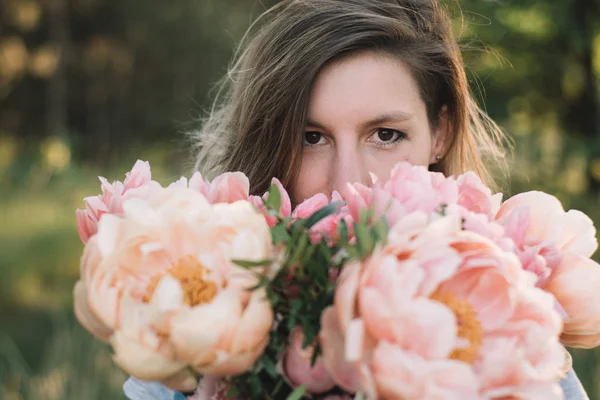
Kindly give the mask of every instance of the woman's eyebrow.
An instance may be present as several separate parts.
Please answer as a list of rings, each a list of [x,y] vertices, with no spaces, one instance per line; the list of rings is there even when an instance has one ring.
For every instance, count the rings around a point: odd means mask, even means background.
[[[411,119],[414,115],[414,113],[401,110],[393,110],[395,111],[386,112],[382,114],[376,116],[361,124],[362,129],[369,127],[391,122],[398,122],[405,121]],[[326,130],[326,127],[322,124],[316,121],[309,118],[306,122],[306,126],[308,126]]]

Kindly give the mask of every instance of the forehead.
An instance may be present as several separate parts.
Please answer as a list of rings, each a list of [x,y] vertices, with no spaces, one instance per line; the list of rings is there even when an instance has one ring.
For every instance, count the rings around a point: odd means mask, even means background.
[[[421,98],[415,81],[406,65],[400,60],[389,55],[372,52],[361,52],[327,64],[318,75],[312,90],[308,113],[310,119],[315,120],[342,118],[347,121],[350,116],[354,119],[368,118],[374,114],[379,114],[383,111],[399,111],[409,114],[418,114],[426,108]]]

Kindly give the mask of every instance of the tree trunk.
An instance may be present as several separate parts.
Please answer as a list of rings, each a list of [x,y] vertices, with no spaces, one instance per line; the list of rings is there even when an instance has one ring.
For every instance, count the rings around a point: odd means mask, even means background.
[[[57,68],[54,75],[50,79],[47,86],[47,105],[46,110],[47,134],[52,135],[59,135],[67,133],[68,125],[68,108],[67,95],[68,81],[67,72],[69,53],[69,27],[68,4],[67,0],[52,0],[47,2],[49,15],[49,34],[51,43],[57,47],[58,51],[58,61]]]

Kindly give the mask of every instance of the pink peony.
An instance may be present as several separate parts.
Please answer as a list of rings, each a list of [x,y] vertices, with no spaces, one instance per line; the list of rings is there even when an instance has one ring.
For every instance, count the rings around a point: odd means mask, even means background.
[[[553,294],[566,314],[562,339],[564,344],[574,347],[590,348],[600,345],[600,293],[597,289],[600,284],[600,265],[589,258],[597,248],[596,231],[591,220],[584,214],[575,210],[565,212],[560,202],[555,197],[545,193],[532,191],[516,195],[505,202],[497,213],[496,221],[505,227],[506,235],[514,241],[517,253],[525,269],[534,272],[537,276],[539,286]]]
[[[279,215],[284,218],[290,217],[292,212],[291,208],[291,201],[289,195],[281,183],[277,178],[272,178],[272,184],[275,184],[279,190],[281,201],[280,207],[278,211]],[[277,222],[276,217],[268,214],[264,204],[268,200],[269,194],[267,191],[262,197],[256,196],[250,196],[249,201],[257,207],[265,216],[269,225],[269,226],[273,227]]]
[[[441,173],[428,171],[426,167],[420,166],[414,166],[405,162],[400,162],[393,168],[390,179],[383,183],[374,183],[372,189],[360,184],[350,184],[344,192],[344,199],[348,204],[349,211],[353,218],[358,218],[360,212],[373,207],[377,216],[385,215],[389,224],[393,225],[407,215],[416,211],[420,211],[430,214],[434,212],[440,212],[447,206],[459,206],[471,215],[480,214],[489,220],[493,219],[500,205],[501,199],[501,194],[495,194],[471,171],[456,178],[446,177]]]
[[[127,199],[138,197],[141,198],[146,198],[152,194],[156,190],[160,189],[160,185],[156,182],[151,180],[151,176],[150,163],[138,160],[133,167],[131,171],[127,173],[123,183],[116,181],[111,184],[104,178],[100,176],[102,194],[97,196],[92,196],[84,198],[86,210],[76,210],[76,220],[78,233],[83,243],[87,243],[90,237],[96,234],[98,227],[98,223],[103,215],[108,214],[115,214],[119,215],[123,212],[122,203]]]
[[[502,197],[502,193],[493,194],[490,188],[484,185],[480,178],[473,172],[468,172],[458,177],[457,181],[458,189],[458,199],[457,204],[472,212],[485,215],[492,220],[500,207]]]
[[[273,258],[270,231],[264,218],[246,201],[211,205],[197,190],[173,187],[157,191],[147,199],[135,198],[123,201],[123,216],[107,215],[100,221],[97,234],[87,243],[81,265],[81,277],[74,290],[76,316],[82,324],[96,336],[111,343],[115,354],[115,362],[129,374],[143,380],[160,381],[173,389],[186,391],[195,389],[197,374],[224,376],[242,373],[252,366],[265,347],[273,320],[272,310],[263,290],[247,291],[258,283],[257,270],[250,271],[231,263],[231,259],[256,261]]]
[[[323,312],[321,338],[325,366],[338,385],[351,392],[364,392],[369,398],[436,399],[460,399],[503,398],[520,393],[540,392],[544,399],[561,398],[561,392],[556,380],[560,374],[564,358],[558,338],[561,328],[560,316],[554,311],[552,297],[534,286],[533,275],[523,270],[517,258],[511,253],[505,252],[490,240],[475,233],[461,230],[460,218],[452,215],[432,220],[424,213],[418,212],[409,215],[391,229],[388,244],[379,248],[364,263],[354,262],[343,268],[333,305]]]
[[[335,384],[325,368],[321,357],[317,358],[315,365],[311,367],[311,361],[314,350],[314,346],[302,347],[305,338],[301,327],[295,327],[290,334],[290,342],[289,347],[284,354],[281,361],[281,367],[283,374],[292,387],[296,387],[302,385],[307,385],[307,391],[310,393],[322,393],[330,390],[334,388]]]
[[[200,381],[197,389],[192,396],[187,397],[187,400],[244,400],[244,398],[236,398],[228,397],[229,385],[227,379],[221,377],[209,376],[203,376]]]
[[[440,212],[445,205],[456,204],[459,200],[459,189],[456,181],[452,178],[447,178],[443,174],[429,171],[424,166],[414,166],[405,162],[400,162],[393,168],[390,179],[384,183],[375,183],[371,189],[359,184],[349,184],[343,195],[348,205],[348,210],[353,219],[358,219],[361,212],[367,209],[374,209],[376,217],[385,216],[390,226],[401,220],[405,216],[416,211],[420,211],[430,214],[434,212]]]
[[[313,234],[311,241],[317,242],[324,238],[334,241],[338,238],[338,227],[342,220],[345,220],[350,229],[352,225],[352,219],[348,212],[346,207],[342,206],[335,213],[324,218],[317,223],[310,229]],[[329,200],[327,196],[321,193],[315,195],[299,204],[292,213],[292,217],[298,219],[307,219],[321,209],[332,203],[340,202],[344,201],[339,193],[334,191],[331,197],[331,203]]]
[[[241,200],[248,200],[249,196],[249,182],[247,177],[241,172],[230,172],[224,173],[218,176],[211,182],[205,180],[199,172],[195,172],[188,182],[187,178],[183,177],[169,186],[172,187],[180,187],[194,189],[198,191],[205,196],[209,203],[213,204],[220,203],[232,203]]]

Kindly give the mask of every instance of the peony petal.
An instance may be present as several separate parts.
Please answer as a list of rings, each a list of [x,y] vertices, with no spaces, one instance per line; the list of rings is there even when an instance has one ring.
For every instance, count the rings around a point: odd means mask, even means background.
[[[355,367],[350,363],[345,360],[344,338],[337,320],[335,311],[333,307],[327,307],[321,315],[321,330],[319,337],[323,353],[323,362],[327,371],[336,383],[343,389],[353,393],[357,391],[358,380],[359,376]]]
[[[169,274],[166,274],[158,283],[150,301],[150,303],[157,311],[162,312],[173,310],[175,310],[183,306],[184,302],[184,293],[182,288],[180,282]]]
[[[243,353],[252,351],[258,345],[263,342],[265,337],[267,337],[272,326],[274,318],[270,302],[264,289],[260,289],[253,291],[248,304],[243,312],[236,329],[236,333],[230,347],[230,351],[234,353]]]
[[[363,355],[363,351],[365,344],[365,330],[364,321],[360,319],[354,319],[350,323],[346,332],[345,354],[345,358],[347,361],[352,363],[359,362]]]
[[[580,334],[593,335],[600,333],[600,290],[600,265],[593,260],[573,253],[566,253],[562,261],[547,283],[545,289],[554,295],[569,317],[565,322],[564,333],[568,335]]]
[[[414,354],[406,353],[398,347],[386,342],[381,342],[373,354],[373,369],[379,395],[383,398],[412,400],[423,399],[479,399],[477,391],[478,387],[476,377],[468,364],[452,360],[427,361]]]
[[[262,354],[268,343],[268,337],[249,352],[234,354],[221,351],[216,354],[216,359],[211,363],[204,365],[199,365],[194,367],[198,372],[204,375],[219,376],[232,376],[244,373],[254,365],[254,364]]]
[[[546,240],[555,241],[559,240],[563,227],[564,220],[563,218],[564,210],[559,200],[555,197],[543,192],[535,191],[531,191],[516,195],[504,202],[497,214],[496,219],[500,219],[519,208],[524,208],[529,211],[530,219],[530,223],[527,230],[527,240],[530,242],[538,242]]]
[[[475,270],[468,270],[457,275],[441,285],[439,290],[442,292],[448,292],[460,299],[465,300],[474,308],[477,313],[478,318],[486,330],[493,330],[503,325],[508,319],[512,315],[516,302],[514,289],[504,275],[497,270],[492,268],[482,268]]]
[[[335,293],[335,302],[337,314],[337,317],[343,329],[347,326],[354,317],[354,312],[356,305],[356,299],[361,267],[360,263],[352,263],[345,265],[338,280],[338,284]]]
[[[119,303],[123,293],[124,282],[114,280],[115,271],[102,271],[96,273],[90,280],[87,292],[89,308],[102,323],[109,328],[114,330],[118,328],[119,320]]]
[[[564,229],[561,237],[556,244],[560,250],[580,255],[584,257],[591,257],[598,247],[596,236],[596,230],[592,220],[585,214],[576,210],[569,210],[564,216]]]
[[[97,243],[98,249],[101,255],[104,257],[114,252],[118,244],[118,240],[120,239],[122,219],[112,214],[106,214],[98,224]]]
[[[77,320],[90,332],[101,341],[108,342],[109,339],[113,331],[95,316],[88,304],[87,299],[86,287],[82,281],[78,281],[74,288],[74,310]]]
[[[424,358],[431,359],[446,358],[457,345],[457,321],[453,312],[443,304],[424,298],[416,298],[407,309],[396,310],[396,316],[391,325],[395,334],[394,342],[408,352],[418,354]]]
[[[171,389],[181,392],[192,392],[196,390],[198,386],[198,376],[192,369],[188,368],[184,368],[174,375],[163,380],[161,383],[165,386]]]
[[[145,161],[137,160],[130,172],[126,173],[126,177],[123,183],[124,190],[127,190],[139,187],[151,181],[151,170],[149,162]]]
[[[311,361],[314,349],[314,345],[303,348],[303,344],[305,337],[301,327],[295,327],[290,334],[289,346],[283,356],[280,365],[284,377],[293,388],[305,384],[309,393],[322,393],[330,390],[335,387],[335,383],[325,368],[322,357],[317,357],[315,364],[311,366]]]
[[[216,353],[220,345],[225,347],[230,343],[242,312],[242,307],[237,298],[231,292],[223,291],[216,296],[211,303],[194,307],[188,310],[183,310],[172,317],[171,322],[170,341],[173,345],[178,358],[193,366],[200,372],[202,365],[213,362],[216,357]]]
[[[192,176],[189,181],[189,188],[196,190],[205,196],[208,194],[209,187],[209,183],[205,182],[202,176],[199,172],[196,171]]]
[[[308,218],[317,211],[329,204],[329,201],[326,195],[321,193],[319,193],[305,200],[296,207],[291,215],[295,218]]]
[[[180,371],[185,368],[185,364],[181,362],[173,360],[158,352],[153,350],[149,347],[143,345],[135,338],[131,337],[120,331],[116,331],[111,338],[111,343],[115,354],[113,358],[115,363],[127,373],[139,379],[150,381],[159,381],[171,377]]]
[[[249,181],[245,174],[241,172],[227,172],[217,177],[210,183],[207,198],[212,204],[219,203],[232,203],[241,200],[247,200],[249,195]]]

